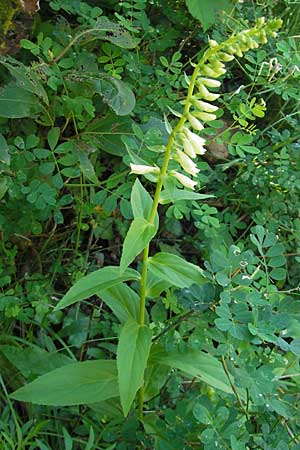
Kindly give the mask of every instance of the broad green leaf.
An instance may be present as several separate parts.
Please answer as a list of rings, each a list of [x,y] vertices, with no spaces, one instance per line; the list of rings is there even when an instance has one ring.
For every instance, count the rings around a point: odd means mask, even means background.
[[[182,189],[178,189],[176,188],[171,192],[165,189],[161,194],[160,197],[160,203],[162,204],[175,203],[176,201],[189,200],[201,200],[214,197],[215,196],[211,195],[202,194]]]
[[[185,0],[189,11],[193,17],[200,21],[205,32],[211,25],[215,24],[216,17],[216,13],[220,12],[223,10],[229,11],[232,6],[232,2],[229,0]]]
[[[202,269],[195,265],[186,261],[182,258],[173,254],[162,252],[152,257],[149,258],[148,263],[149,270],[157,277],[168,282],[172,285],[182,288],[188,287],[194,283],[200,285],[205,282],[205,278]]]
[[[126,153],[126,148],[121,138],[124,135],[132,134],[131,123],[128,117],[122,116],[118,116],[110,111],[108,115],[102,119],[97,119],[88,125],[81,134],[82,138],[89,143],[100,148],[107,153],[115,155],[122,156]]]
[[[108,266],[89,274],[78,280],[65,295],[56,306],[55,310],[64,308],[84,299],[91,297],[93,295],[100,295],[101,291],[128,280],[137,280],[140,278],[140,274],[136,271],[132,269],[126,269],[125,271],[121,271],[119,267],[112,266]]]
[[[125,284],[121,283],[107,289],[101,290],[101,293],[99,293],[99,297],[110,307],[118,319],[122,322],[126,322],[130,317],[138,321],[139,316],[140,306],[140,300],[138,294]]]
[[[9,118],[17,118],[30,117],[35,115],[41,108],[38,100],[36,96],[22,88],[13,85],[9,85],[0,89],[0,117]]]
[[[138,218],[144,218],[145,220],[149,220],[152,207],[153,201],[150,195],[140,182],[137,177],[133,186],[131,194],[131,203],[133,214],[135,219]],[[158,214],[156,214],[154,225],[158,228],[159,222]]]
[[[137,218],[132,221],[129,229],[124,241],[122,254],[121,258],[120,265],[121,270],[125,270],[128,266],[134,259],[148,244],[154,236],[157,230],[154,224],[149,223],[148,221],[142,218]]]
[[[170,367],[163,365],[159,364],[155,364],[146,368],[145,372],[144,391],[144,400],[147,401],[156,396],[161,390],[165,383],[170,372]]]
[[[286,269],[282,268],[276,268],[272,270],[269,275],[271,275],[269,276],[275,280],[282,281],[280,280],[285,280],[287,273]]]
[[[120,80],[116,79],[112,77],[106,76],[105,79],[97,79],[91,80],[94,87],[95,92],[101,95],[103,99],[103,101],[111,107],[117,115],[122,116],[127,115],[131,113],[135,106],[135,97],[130,87],[124,82]]]
[[[104,17],[100,17],[97,22],[91,33],[101,39],[111,42],[115,45],[120,47],[130,49],[136,47],[138,40],[134,37],[126,30],[123,27],[116,23],[111,21]],[[99,32],[105,32],[108,34],[103,35],[99,35]]]
[[[15,59],[10,56],[0,56],[0,62],[11,74],[16,80],[16,86],[25,90],[41,98],[46,105],[49,105],[49,102],[47,94],[41,82],[40,76],[34,71],[30,65],[26,66],[19,61]]]
[[[10,164],[10,161],[9,148],[7,143],[6,140],[2,134],[0,134],[0,162],[1,162],[8,165]]]
[[[22,387],[13,393],[11,397],[16,400],[38,404],[57,406],[67,406],[100,402],[107,399],[117,397],[119,394],[118,390],[116,365],[115,361],[103,360],[94,361],[76,362],[52,371],[38,378],[32,382]]]
[[[7,177],[3,177],[5,178],[0,178],[0,201],[3,198],[8,189],[8,186]]]
[[[89,158],[88,155],[84,149],[81,149],[77,148],[76,151],[78,157],[80,168],[82,172],[82,173],[87,179],[91,181],[97,185],[99,182],[97,177],[95,171],[94,167]]]
[[[137,392],[143,383],[144,373],[147,363],[151,346],[152,333],[148,326],[142,325],[130,318],[123,327],[120,335],[117,353],[117,360],[118,376],[120,396],[124,416],[127,416]]]
[[[10,362],[12,364],[21,372],[23,376],[27,378],[33,375],[35,376],[44,374],[50,371],[74,362],[71,358],[59,352],[50,352],[38,347],[30,347],[25,349],[21,347],[17,347],[12,345],[0,345],[0,350]]]
[[[183,353],[175,352],[167,353],[163,350],[158,350],[156,349],[150,357],[151,363],[154,362],[172,367],[178,369],[192,377],[197,377],[213,387],[228,393],[232,393],[232,389],[222,365],[215,357],[201,351],[189,350]]]

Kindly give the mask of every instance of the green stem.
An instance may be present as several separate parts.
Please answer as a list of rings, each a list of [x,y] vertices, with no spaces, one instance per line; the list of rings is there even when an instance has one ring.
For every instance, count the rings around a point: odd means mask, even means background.
[[[187,119],[187,115],[191,106],[190,102],[192,97],[195,84],[200,68],[200,63],[196,67],[191,78],[185,104],[184,111],[178,123],[172,131],[169,137],[168,143],[167,143],[160,175],[157,182],[152,207],[150,214],[149,221],[152,225],[154,223],[158,208],[160,196],[162,190],[164,177],[166,176],[173,146],[177,134],[181,131],[183,126]],[[146,295],[146,291],[149,251],[149,244],[144,248],[143,256],[140,289],[140,314],[139,321],[140,325],[144,325],[145,317]],[[144,388],[143,385],[139,391],[139,408],[138,415],[140,420],[142,420],[143,414],[144,392]]]

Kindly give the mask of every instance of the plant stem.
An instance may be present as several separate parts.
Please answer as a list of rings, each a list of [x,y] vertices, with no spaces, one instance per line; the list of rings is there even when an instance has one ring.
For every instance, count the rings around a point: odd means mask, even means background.
[[[191,105],[191,97],[192,97],[195,84],[200,68],[200,62],[195,68],[191,78],[185,103],[184,111],[179,121],[172,131],[169,137],[168,143],[167,143],[160,175],[157,182],[149,219],[149,223],[154,224],[154,223],[158,208],[160,196],[162,190],[164,177],[166,176],[173,146],[177,134],[181,131],[183,126],[187,119],[187,115]],[[146,295],[146,291],[149,251],[150,244],[145,247],[143,254],[140,288],[140,313],[139,322],[142,327],[144,325],[145,317]],[[144,388],[143,385],[139,391],[139,411],[138,416],[141,421],[143,414],[144,392]]]

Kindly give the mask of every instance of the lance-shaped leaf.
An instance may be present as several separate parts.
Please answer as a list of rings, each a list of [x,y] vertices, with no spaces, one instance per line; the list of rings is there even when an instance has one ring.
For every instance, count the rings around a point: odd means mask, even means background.
[[[157,277],[168,282],[172,285],[182,288],[188,287],[194,283],[200,285],[205,282],[205,278],[202,269],[195,265],[186,261],[182,258],[176,255],[163,252],[161,252],[149,258],[148,263],[149,270]]]
[[[135,219],[138,218],[144,218],[145,220],[149,220],[152,207],[153,201],[150,195],[140,182],[137,177],[133,186],[131,194],[131,203],[133,214]],[[156,214],[154,224],[158,229],[159,220],[157,212]]]
[[[99,294],[102,290],[109,288],[117,284],[130,280],[137,280],[140,278],[140,274],[136,271],[132,269],[121,271],[119,267],[107,266],[85,276],[77,281],[64,296],[57,305],[55,309],[61,309],[82,300],[90,297],[93,295]]]
[[[124,415],[127,416],[137,392],[143,383],[144,373],[149,355],[151,344],[152,333],[148,326],[142,325],[130,318],[125,324],[121,331],[117,353],[117,363],[119,387],[121,403]]]
[[[166,365],[170,367],[178,369],[192,377],[196,377],[215,388],[228,393],[232,393],[231,385],[221,363],[216,358],[211,355],[201,351],[189,350],[184,353],[175,352],[169,353],[166,352],[160,348],[156,348],[151,357],[151,363]]]
[[[129,229],[124,241],[122,255],[120,265],[121,270],[125,270],[128,266],[134,259],[148,244],[154,236],[157,230],[157,227],[146,220],[142,218],[137,218],[132,221]]]
[[[64,406],[84,404],[99,402],[111,398],[118,397],[119,393],[118,389],[116,364],[115,361],[103,360],[78,362],[54,370],[38,378],[32,382],[22,387],[13,393],[11,397],[16,400],[46,405],[57,406]]]

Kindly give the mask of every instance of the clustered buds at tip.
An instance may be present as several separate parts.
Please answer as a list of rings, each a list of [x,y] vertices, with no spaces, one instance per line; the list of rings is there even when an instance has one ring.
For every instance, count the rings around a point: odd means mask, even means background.
[[[192,180],[188,177],[176,171],[170,171],[169,174],[174,177],[184,186],[190,189],[194,190],[194,189],[197,184],[198,183]]]
[[[193,176],[196,176],[199,171],[199,170],[196,165],[185,153],[180,150],[177,150],[175,155],[175,159],[179,162],[182,168],[188,173]]]
[[[130,162],[131,172],[132,173],[140,175],[150,174],[154,174],[158,175],[160,173],[160,169],[158,167],[152,166],[142,165],[138,165],[131,163]]]

